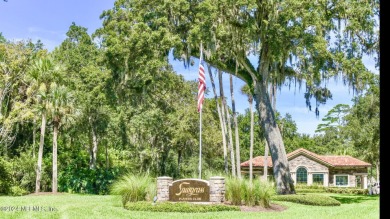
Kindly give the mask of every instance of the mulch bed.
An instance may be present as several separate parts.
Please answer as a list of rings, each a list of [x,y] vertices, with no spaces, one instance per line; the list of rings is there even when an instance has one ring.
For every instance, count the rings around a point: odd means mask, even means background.
[[[270,204],[270,206],[269,208],[265,208],[261,206],[240,206],[241,211],[246,212],[279,212],[283,211],[287,209],[287,207],[275,204]]]
[[[67,193],[55,192],[57,193],[49,192],[40,192],[38,193],[32,193],[27,195],[30,196],[34,196],[49,195],[62,195]]]
[[[240,210],[244,212],[279,212],[283,211],[287,209],[287,207],[280,205],[271,203],[269,208],[267,208],[260,206],[248,206],[242,205],[240,206]],[[228,205],[233,205],[229,202],[226,202],[223,204]]]

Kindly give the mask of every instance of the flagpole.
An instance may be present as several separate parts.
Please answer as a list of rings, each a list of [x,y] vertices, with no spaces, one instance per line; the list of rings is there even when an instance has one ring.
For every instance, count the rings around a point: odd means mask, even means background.
[[[200,130],[200,134],[199,139],[200,139],[199,150],[199,179],[201,179],[201,167],[202,151],[202,137],[201,139],[202,135],[201,137],[202,129],[202,108],[200,111],[200,127],[199,125]]]
[[[200,110],[200,118],[199,123],[200,121],[199,128],[200,132],[199,133],[199,169],[198,167],[199,171],[199,179],[201,179],[201,167],[202,151],[202,108],[204,107],[201,107]],[[199,65],[201,65],[202,59],[202,41],[200,44],[200,58]]]

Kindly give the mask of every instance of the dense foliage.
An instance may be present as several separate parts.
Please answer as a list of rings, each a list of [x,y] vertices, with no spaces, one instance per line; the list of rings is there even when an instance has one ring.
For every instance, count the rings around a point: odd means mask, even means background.
[[[11,42],[0,35],[0,194],[23,194],[27,192],[54,191],[101,194],[109,193],[112,183],[128,172],[133,174],[146,173],[151,177],[166,175],[176,178],[196,176],[199,150],[199,123],[197,109],[197,82],[185,80],[173,70],[168,57],[171,53],[188,67],[197,55],[199,44],[204,39],[206,61],[216,68],[245,80],[251,88],[258,112],[266,110],[267,114],[257,113],[252,122],[249,110],[237,117],[241,162],[250,158],[250,127],[255,123],[254,132],[254,156],[263,155],[267,140],[272,154],[278,146],[281,154],[302,147],[320,154],[346,154],[355,156],[373,164],[377,172],[371,173],[379,178],[379,79],[363,66],[361,60],[363,54],[379,52],[373,17],[377,12],[378,2],[354,4],[351,11],[344,11],[343,1],[328,10],[315,2],[306,1],[307,7],[328,14],[322,18],[298,9],[303,4],[294,0],[263,4],[239,1],[234,5],[223,0],[214,4],[210,1],[166,1],[165,5],[152,1],[137,1],[117,0],[111,10],[101,12],[102,27],[90,35],[85,27],[72,23],[63,42],[53,51],[47,51],[41,42],[23,41]],[[310,109],[310,99],[315,98],[322,105],[332,94],[321,85],[322,77],[328,79],[344,72],[345,81],[360,91],[351,109],[342,104],[331,110],[318,130],[320,134],[312,137],[299,133],[291,114],[279,115],[276,109],[269,109],[267,92],[260,92],[269,82],[275,86],[295,78],[301,83],[306,80],[306,97]],[[234,159],[224,155],[219,111],[215,108],[219,99],[206,99],[203,110],[202,169],[212,172],[223,172],[225,165],[234,166]],[[265,51],[264,58],[256,70],[243,55],[250,51],[258,55]],[[287,62],[293,55],[298,59],[292,64],[303,71],[296,76]],[[327,48],[327,36],[339,32],[336,43]],[[233,124],[233,110],[227,107],[227,124]],[[287,183],[289,174],[287,170],[277,179]],[[253,90],[256,79],[262,87]],[[350,22],[340,27],[341,20]],[[253,199],[246,197],[247,202],[253,203]],[[269,138],[271,132],[275,134],[276,138]],[[270,13],[260,13],[262,9]],[[233,62],[236,70],[232,71]]]

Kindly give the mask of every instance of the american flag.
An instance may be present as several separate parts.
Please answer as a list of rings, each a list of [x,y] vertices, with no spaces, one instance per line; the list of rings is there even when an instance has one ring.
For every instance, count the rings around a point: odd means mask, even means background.
[[[198,94],[198,111],[199,113],[202,109],[203,102],[204,100],[204,92],[206,88],[205,73],[204,68],[202,62],[202,60],[200,60],[199,69],[199,77]]]

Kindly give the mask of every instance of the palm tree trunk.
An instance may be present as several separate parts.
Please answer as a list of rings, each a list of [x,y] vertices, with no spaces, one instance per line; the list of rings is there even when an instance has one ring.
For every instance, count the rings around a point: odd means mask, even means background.
[[[53,124],[53,144],[52,169],[52,193],[57,193],[58,188],[57,177],[58,176],[57,169],[57,142],[59,122],[58,121],[54,121]]]
[[[211,70],[211,66],[208,64],[207,63],[208,69],[208,70],[212,86],[214,95],[214,98],[216,102],[218,115],[219,117],[221,129],[223,145],[224,156],[225,170],[226,174],[228,170],[227,163],[227,150],[225,134],[224,127],[224,123],[222,118],[221,111],[219,104],[219,101],[217,95],[215,84],[212,74]]]
[[[232,104],[233,118],[234,125],[235,129],[235,139],[236,147],[235,145],[236,151],[236,168],[237,176],[240,180],[241,178],[241,172],[240,163],[241,165],[240,158],[240,151],[239,140],[238,125],[236,111],[235,107],[235,103],[233,87],[233,81],[231,73],[230,76],[230,88]]]
[[[225,173],[228,174],[228,169],[227,152],[226,146],[227,132],[225,120],[224,106],[223,102],[224,103],[223,99],[224,99],[223,95],[223,91],[222,72],[221,70],[218,70],[218,74],[220,91],[220,96],[222,100],[221,103],[221,114],[222,122],[223,134],[224,134],[223,138],[225,142],[224,149],[224,161]]]
[[[253,157],[253,153],[254,135],[254,116],[252,104],[253,100],[249,101],[249,105],[251,121],[250,126],[250,152],[249,169],[249,174],[250,184],[252,184],[253,174],[253,163],[252,161]]]
[[[230,118],[230,116],[227,105],[225,98],[223,104],[225,108],[226,112],[226,116],[228,131],[229,136],[228,147],[231,157],[232,175],[235,176],[236,176],[236,169],[234,153],[233,143],[232,132]]]
[[[106,141],[105,150],[105,155],[106,165],[106,169],[109,169],[109,165],[108,152],[108,145]]]
[[[265,181],[267,180],[268,172],[268,157],[269,149],[268,144],[266,139],[264,139],[265,145],[264,161],[264,167],[263,176],[263,180]]]
[[[96,167],[97,156],[98,146],[98,138],[93,124],[92,119],[93,118],[89,117],[89,121],[91,129],[92,141],[92,148],[90,148],[90,169],[95,169]]]
[[[280,131],[276,123],[275,116],[271,106],[266,84],[265,82],[261,83],[257,83],[257,78],[254,82],[255,86],[255,91],[256,107],[258,111],[262,127],[265,131],[265,136],[269,146],[271,154],[273,165],[273,171],[276,183],[277,191],[278,194],[295,194],[294,184],[290,174],[288,162],[286,153],[284,145]]]
[[[97,157],[98,145],[98,139],[95,131],[93,127],[92,130],[92,139],[93,143],[92,154],[93,155],[92,158],[92,169],[96,168]]]
[[[40,137],[40,141],[38,155],[38,159],[36,171],[36,187],[35,192],[38,193],[40,192],[40,186],[42,170],[43,149],[44,144],[44,140],[46,123],[46,111],[43,111],[42,113],[41,130]]]
[[[33,124],[33,134],[32,132],[33,136],[33,143],[32,148],[33,146],[32,151],[32,155],[34,160],[35,158],[35,146],[36,140],[35,142],[36,136],[36,131],[35,133],[36,129],[35,131],[36,119],[34,115]]]

